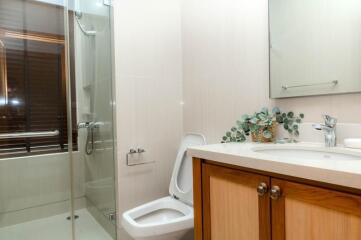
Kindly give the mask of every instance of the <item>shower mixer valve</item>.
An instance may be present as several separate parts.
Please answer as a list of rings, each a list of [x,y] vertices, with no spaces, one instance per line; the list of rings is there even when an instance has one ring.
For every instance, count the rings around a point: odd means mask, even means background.
[[[87,155],[91,155],[94,151],[94,129],[96,129],[101,128],[99,127],[105,124],[102,122],[80,122],[82,123],[78,123],[78,129],[87,129],[87,135],[85,145],[85,152]]]
[[[84,128],[89,129],[93,129],[98,128],[102,125],[104,124],[101,122],[80,122],[82,123],[78,123],[78,129],[82,129]]]

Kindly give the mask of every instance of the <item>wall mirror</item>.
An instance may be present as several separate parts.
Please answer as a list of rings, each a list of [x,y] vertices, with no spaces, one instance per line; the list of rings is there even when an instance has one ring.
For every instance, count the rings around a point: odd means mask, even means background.
[[[270,98],[280,98],[302,96],[349,93],[361,92],[361,0],[337,0],[333,1],[325,0],[269,0],[270,48]]]

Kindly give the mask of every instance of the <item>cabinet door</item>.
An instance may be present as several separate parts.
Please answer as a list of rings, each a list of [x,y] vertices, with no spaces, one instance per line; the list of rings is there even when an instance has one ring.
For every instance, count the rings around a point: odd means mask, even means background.
[[[268,196],[267,189],[271,178],[264,176],[207,164],[203,164],[202,175],[203,207],[203,240],[270,240],[270,200]]]
[[[348,194],[336,191],[276,179],[272,179],[272,189],[270,190],[272,198],[272,240],[361,240],[361,197],[356,195]]]

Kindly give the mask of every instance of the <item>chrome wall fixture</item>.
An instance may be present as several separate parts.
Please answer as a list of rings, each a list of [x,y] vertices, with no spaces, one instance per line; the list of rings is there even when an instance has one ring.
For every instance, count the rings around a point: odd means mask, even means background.
[[[83,17],[83,12],[79,11],[75,11],[75,18],[80,29],[86,36],[95,36],[97,33],[97,31],[93,30],[86,30],[84,26],[80,23],[80,19],[84,18]],[[112,5],[112,0],[103,0],[103,5],[109,7]]]
[[[106,6],[111,6],[112,2],[112,0],[103,0],[103,4]]]
[[[79,11],[75,11],[75,18],[78,25],[81,31],[87,36],[95,36],[97,32],[93,30],[86,30],[84,26],[80,23],[80,19],[83,17],[83,13]]]
[[[141,148],[136,148],[138,149],[131,148],[127,154],[126,155],[126,162],[127,166],[132,166],[143,165],[148,164],[156,162],[154,161],[140,162],[136,163],[132,163],[130,162],[130,158],[135,155],[136,155],[140,156],[138,155],[145,153],[146,151],[145,149]]]
[[[100,122],[81,122],[83,123],[78,123],[78,129],[87,129],[87,135],[85,147],[85,152],[87,155],[91,155],[94,151],[94,130],[100,127],[100,126],[104,124]]]

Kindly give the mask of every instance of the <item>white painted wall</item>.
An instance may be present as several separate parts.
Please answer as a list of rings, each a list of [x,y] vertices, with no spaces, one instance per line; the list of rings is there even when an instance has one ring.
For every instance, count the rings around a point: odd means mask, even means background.
[[[268,81],[267,4],[267,0],[196,0],[184,0],[182,11],[183,66],[184,80],[184,130],[204,133],[209,143],[219,142],[225,130],[228,130],[242,113],[250,112],[270,104],[268,100]]]
[[[182,134],[182,63],[180,17],[180,0],[115,0],[114,5],[115,71],[116,85],[118,160],[118,195],[119,215],[126,210],[147,202],[167,195],[171,172]],[[139,147],[145,148],[144,161],[156,161],[152,164],[130,167],[126,166],[126,154],[130,148]],[[128,239],[121,228],[119,234],[121,239]]]
[[[306,122],[317,122],[322,121],[321,114],[328,113],[338,118],[340,123],[361,123],[361,94],[354,94],[310,97],[278,100],[269,100],[268,95],[269,90],[268,67],[268,9],[267,0],[183,0],[182,17],[182,27],[184,75],[184,131],[194,131],[203,132],[211,143],[219,142],[224,132],[232,126],[237,118],[244,113],[256,111],[263,106],[277,105],[286,110],[292,110],[306,113]]]

